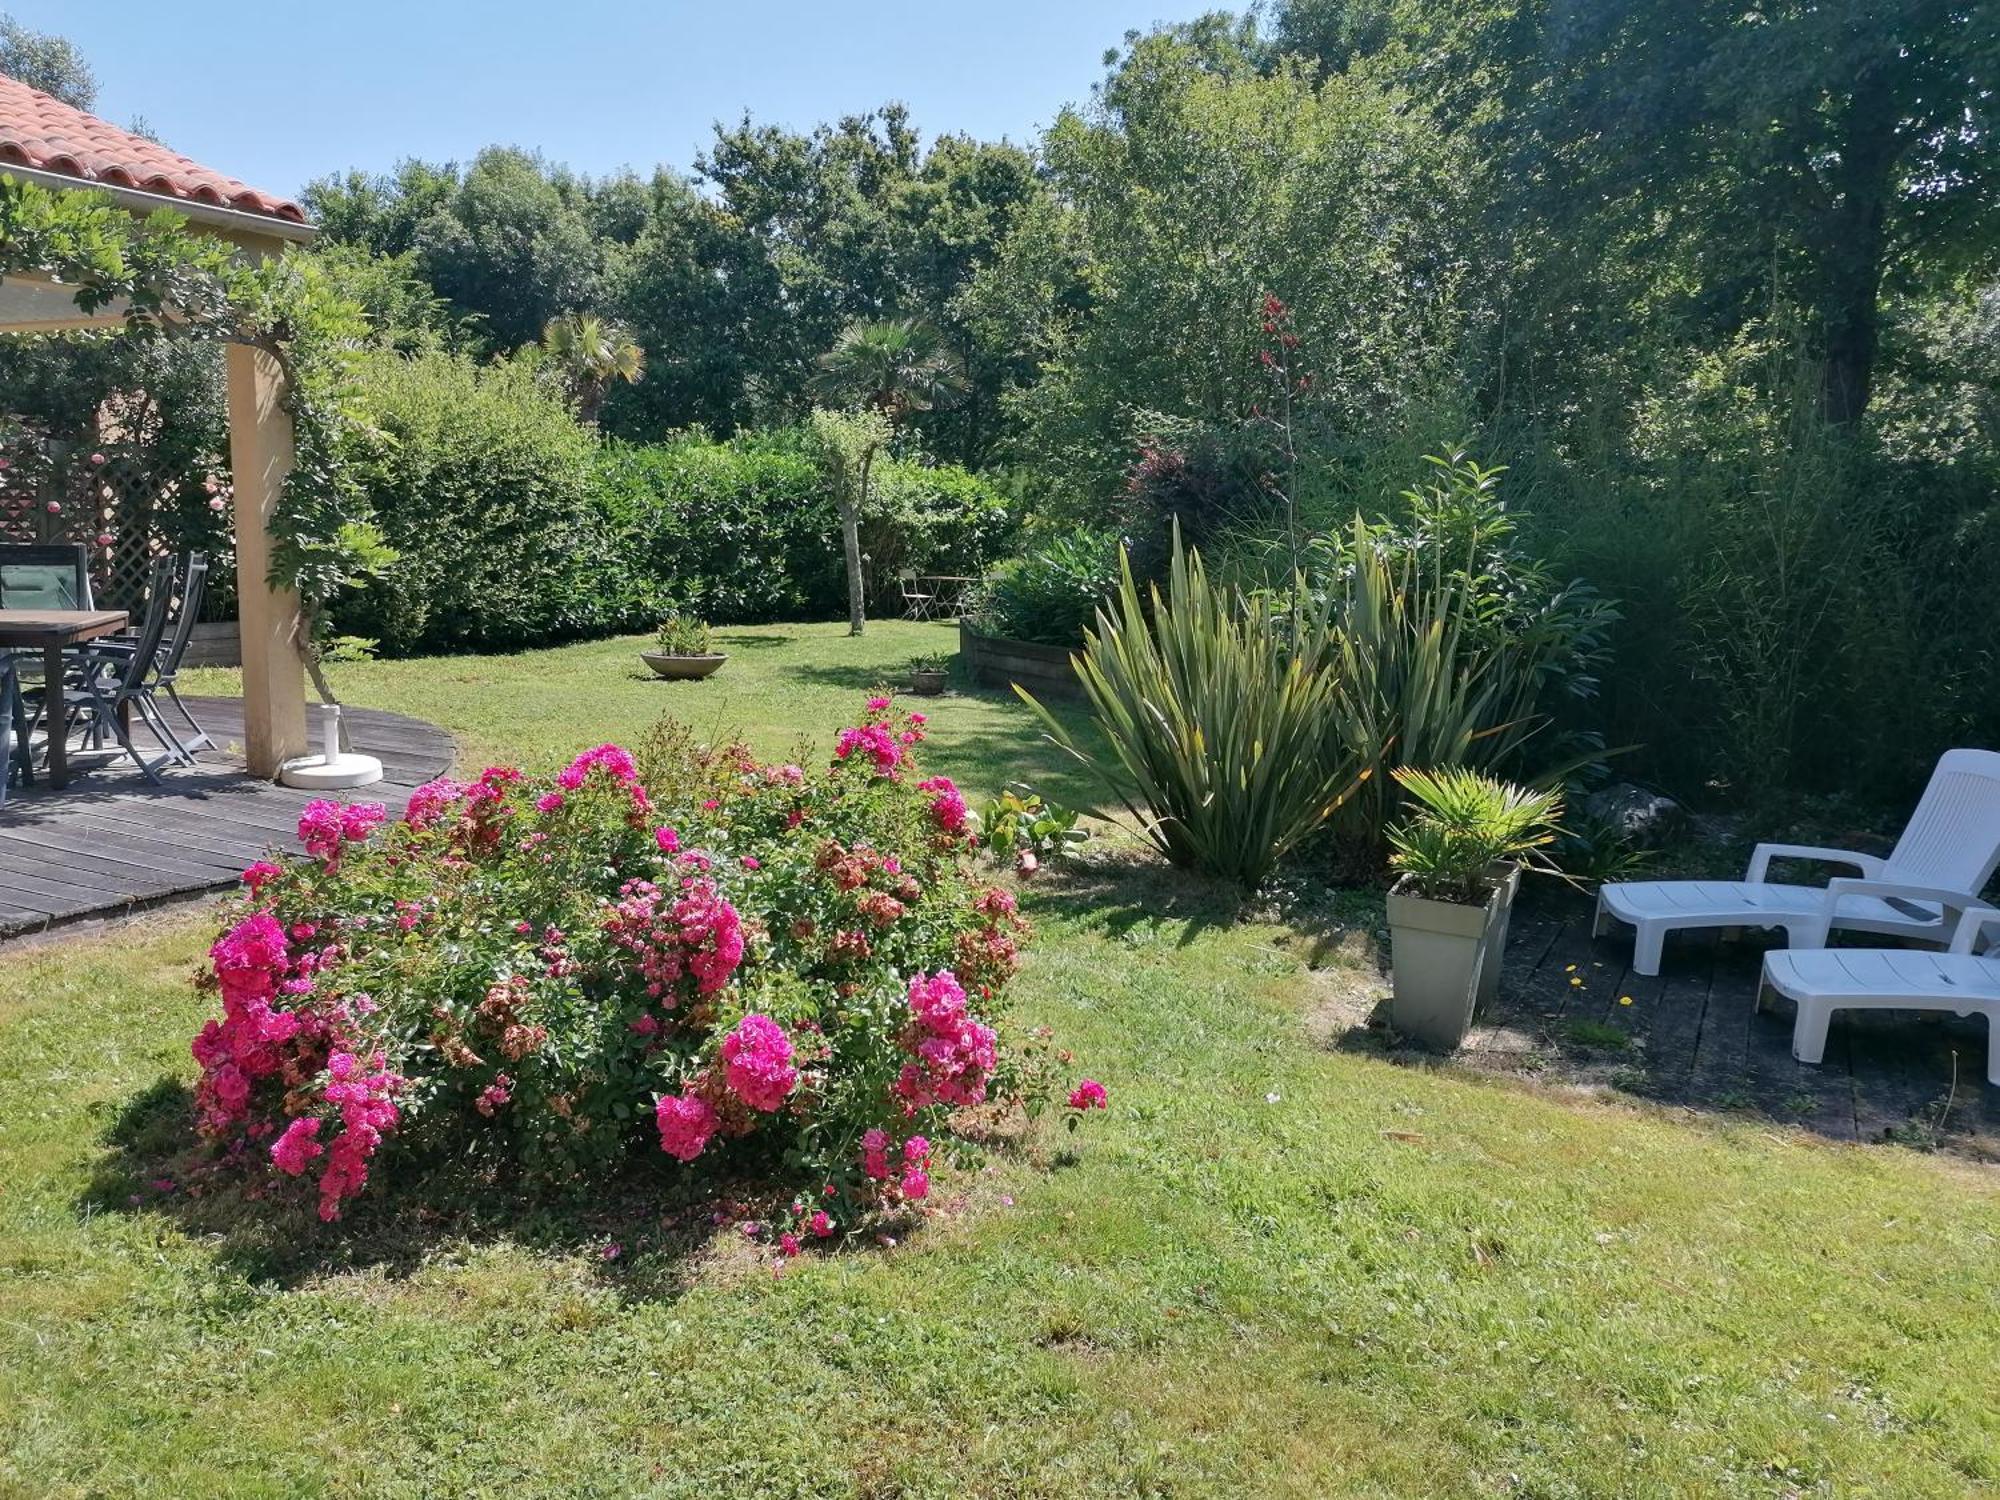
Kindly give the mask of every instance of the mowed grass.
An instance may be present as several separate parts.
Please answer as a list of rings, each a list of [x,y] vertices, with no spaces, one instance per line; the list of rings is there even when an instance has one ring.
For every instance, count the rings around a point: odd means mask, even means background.
[[[649,637],[625,637],[512,655],[346,663],[330,669],[335,690],[345,702],[408,714],[450,727],[461,745],[461,769],[502,761],[545,767],[602,740],[634,741],[663,715],[675,717],[711,739],[740,734],[764,757],[788,755],[804,741],[825,752],[838,728],[857,721],[863,700],[877,689],[901,689],[912,655],[957,651],[955,624],[873,620],[862,637],[849,637],[843,623],[719,628],[715,647],[730,657],[717,676],[695,683],[657,679],[638,658]],[[1009,692],[971,692],[961,672],[954,672],[953,695],[939,699],[907,698],[904,705],[932,716],[929,764],[989,796],[1010,779],[1029,778],[1080,801],[1095,791],[1069,758],[1042,742],[1030,716]],[[189,693],[240,694],[239,673],[206,671],[186,674]]]
[[[1038,928],[1018,1000],[1111,1089],[1112,1108],[1072,1138],[1050,1124],[983,1170],[943,1176],[936,1215],[898,1238],[803,1258],[777,1277],[725,1227],[695,1246],[641,1230],[607,1263],[598,1230],[426,1234],[377,1218],[303,1250],[304,1271],[271,1277],[227,1235],[203,1235],[165,1189],[108,1187],[119,1119],[149,1090],[193,1076],[185,1041],[203,1014],[187,983],[207,932],[187,914],[0,955],[0,1492],[27,1495],[1460,1495],[1958,1495],[2000,1484],[2000,1193],[1990,1172],[1893,1148],[1832,1147],[1763,1126],[1562,1098],[1338,1050],[1316,1022],[1324,995],[1371,976],[1367,937],[1350,934],[1327,971],[1306,966],[1326,945],[1274,923],[1229,924],[1213,892],[1126,852],[1102,851],[1087,868],[1023,893]],[[640,732],[660,700],[618,677],[620,646],[606,644],[514,658],[344,668],[346,695],[447,722],[486,758],[554,759],[578,745]],[[862,680],[901,664],[919,627],[891,627],[854,644],[811,627],[731,663],[736,706],[762,749],[831,737]],[[989,695],[943,700],[934,764],[986,789],[1039,758],[1025,712]],[[371,1256],[368,1223],[422,1253]]]

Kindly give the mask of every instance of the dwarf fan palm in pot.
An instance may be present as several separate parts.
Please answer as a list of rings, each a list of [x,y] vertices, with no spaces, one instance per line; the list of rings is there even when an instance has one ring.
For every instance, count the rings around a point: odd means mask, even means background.
[[[1428,771],[1404,767],[1392,774],[1415,806],[1414,814],[1390,830],[1391,865],[1400,875],[1387,900],[1392,940],[1393,993],[1390,1018],[1396,1029],[1430,1046],[1450,1051],[1462,1042],[1479,1001],[1491,999],[1497,988],[1512,902],[1523,867],[1556,837],[1562,807],[1557,792],[1526,789],[1458,767]]]

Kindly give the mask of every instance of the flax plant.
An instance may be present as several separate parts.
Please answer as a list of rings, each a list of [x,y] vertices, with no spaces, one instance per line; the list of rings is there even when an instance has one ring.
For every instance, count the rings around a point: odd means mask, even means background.
[[[1119,593],[1098,611],[1083,652],[1072,659],[1110,753],[1098,756],[1081,749],[1067,729],[1026,691],[1016,689],[1040,718],[1051,740],[1089,768],[1138,822],[1142,831],[1171,862],[1255,889],[1281,857],[1326,823],[1367,777],[1348,741],[1330,607],[1313,599],[1297,579],[1281,604],[1210,582],[1198,553],[1184,548],[1176,533],[1167,591],[1154,586],[1143,596],[1123,555]]]

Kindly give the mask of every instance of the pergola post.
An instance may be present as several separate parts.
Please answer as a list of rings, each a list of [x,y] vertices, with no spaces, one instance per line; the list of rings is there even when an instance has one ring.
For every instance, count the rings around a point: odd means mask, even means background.
[[[247,763],[252,775],[274,777],[283,761],[306,754],[305,669],[298,642],[300,603],[295,592],[274,590],[267,582],[271,553],[270,525],[294,459],[294,433],[285,404],[283,368],[270,353],[249,345],[229,344],[226,352],[229,440],[235,499],[235,524]]]

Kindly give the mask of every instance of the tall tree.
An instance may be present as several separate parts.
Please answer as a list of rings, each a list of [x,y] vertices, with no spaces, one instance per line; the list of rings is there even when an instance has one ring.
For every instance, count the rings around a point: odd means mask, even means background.
[[[1849,426],[1865,414],[1875,382],[1885,284],[1896,273],[2000,266],[2000,141],[1993,124],[2000,79],[2000,12],[1980,0],[1585,0],[1286,0],[1274,20],[1280,48],[1312,50],[1321,68],[1338,69],[1382,53],[1381,68],[1423,92],[1447,127],[1471,127],[1493,167],[1503,261],[1543,276],[1538,336],[1623,284],[1632,298],[1714,338],[1761,314],[1773,289],[1812,312],[1822,373],[1820,408],[1829,422]]]
[[[843,330],[831,348],[819,357],[813,384],[814,395],[833,404],[856,404],[881,412],[892,425],[899,425],[914,413],[931,411],[949,405],[964,394],[967,384],[962,359],[945,346],[937,329],[912,317],[853,323]]]
[[[859,636],[865,631],[865,593],[864,560],[860,545],[860,526],[875,460],[891,438],[890,422],[878,408],[864,407],[856,411],[838,411],[822,407],[812,410],[810,423],[822,462],[831,481],[839,517],[848,590],[850,636]]]
[[[389,179],[353,173],[310,183],[303,196],[328,241],[363,244],[382,254],[414,252],[427,280],[459,313],[475,320],[492,350],[509,350],[537,340],[550,318],[595,306],[600,299],[606,254],[614,242],[602,232],[605,222],[618,223],[615,212],[598,219],[595,200],[607,192],[626,192],[620,178],[607,185],[581,178],[530,153],[499,147],[485,149],[465,168],[406,160]]]
[[[1097,518],[1120,491],[1142,439],[1179,424],[1235,424],[1262,395],[1258,306],[1269,291],[1290,307],[1319,373],[1317,404],[1345,440],[1392,425],[1460,353],[1459,291],[1468,258],[1466,153],[1452,144],[1408,94],[1368,76],[1321,77],[1291,61],[1262,77],[1233,29],[1219,28],[1191,40],[1170,32],[1142,38],[1118,59],[1093,108],[1063,113],[1044,139],[1045,167],[1057,208],[1031,211],[970,294],[983,338],[1021,341],[1040,351],[1039,381],[1013,396],[1020,455]]]
[[[1569,0],[1551,6],[1547,32],[1551,83],[1535,126],[1573,157],[1588,154],[1596,181],[1611,191],[1637,192],[1696,223],[1719,221],[1726,210],[1760,226],[1821,326],[1824,415],[1837,425],[1855,422],[1868,408],[1878,351],[1884,270],[1894,257],[1925,261],[1972,256],[1994,264],[2000,219],[2000,140],[1994,135],[1994,90],[2000,87],[2000,14],[1976,0],[1776,0],[1753,8],[1718,0]],[[1619,142],[1614,153],[1584,144],[1591,139]]]
[[[75,45],[59,35],[34,31],[16,21],[11,15],[0,13],[0,75],[11,77],[86,112],[94,106],[98,90],[95,75]]]
[[[859,407],[852,417],[821,410],[815,413],[814,424],[836,475],[849,588],[851,635],[864,631],[864,583],[859,531],[876,459],[897,428],[914,413],[931,411],[956,401],[968,388],[961,360],[944,345],[937,329],[911,318],[851,323],[819,360],[812,387],[816,396],[829,403]]]

